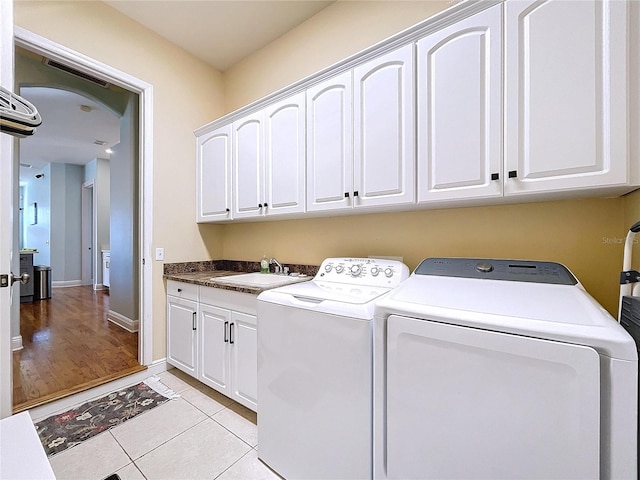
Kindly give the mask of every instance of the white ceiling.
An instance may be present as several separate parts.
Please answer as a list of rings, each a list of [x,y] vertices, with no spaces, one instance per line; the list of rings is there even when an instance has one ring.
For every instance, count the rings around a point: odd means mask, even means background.
[[[110,158],[105,149],[120,142],[120,118],[101,104],[75,93],[60,89],[39,87],[23,87],[19,94],[36,106],[42,118],[42,125],[36,128],[35,134],[20,141],[20,163],[32,164],[32,171],[40,169],[49,163],[66,163],[83,165],[95,158]],[[106,145],[97,145],[94,141],[105,141]],[[25,168],[21,168],[21,173],[25,172]],[[27,169],[26,174],[31,173]]]
[[[300,0],[296,1],[282,0],[247,1],[243,0],[214,1],[210,0],[117,0],[104,2],[201,59],[218,70],[223,71],[281,36],[334,2],[330,1]],[[20,162],[33,165],[32,169],[21,168],[21,175],[34,175],[36,170],[51,162],[62,163],[85,164],[94,158],[110,158],[104,149],[119,142],[119,121],[117,116],[106,109],[100,104],[73,93],[53,88],[22,88],[21,95],[34,104],[42,116],[43,122],[34,135],[20,141]],[[108,142],[105,146],[94,145],[95,139]],[[90,107],[90,112],[81,111],[81,104]]]
[[[217,69],[223,71],[284,34],[334,2],[330,1],[302,0],[262,0],[258,1],[232,0],[223,1],[215,0],[153,0],[106,0],[107,4],[191,53]]]

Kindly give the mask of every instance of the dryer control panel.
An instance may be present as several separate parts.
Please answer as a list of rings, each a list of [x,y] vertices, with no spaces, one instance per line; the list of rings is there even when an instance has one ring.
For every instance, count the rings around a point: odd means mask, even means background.
[[[414,272],[417,275],[424,275],[512,281],[566,285],[576,285],[578,282],[574,275],[562,264],[552,262],[517,260],[465,258],[427,258],[421,262]]]
[[[325,282],[332,282],[384,287],[394,287],[398,285],[409,276],[409,269],[405,264],[397,260],[393,260],[370,258],[327,258],[322,263],[314,279]]]

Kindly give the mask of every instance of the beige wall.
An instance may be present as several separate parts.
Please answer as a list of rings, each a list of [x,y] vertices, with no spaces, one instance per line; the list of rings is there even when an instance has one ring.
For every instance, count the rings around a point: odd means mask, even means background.
[[[224,72],[225,109],[228,113],[355,54],[451,6],[451,1],[400,1],[338,1],[320,12],[307,21],[236,65]]]
[[[287,221],[225,225],[223,253],[226,259],[259,260],[263,254],[276,257],[282,263],[319,264],[324,258],[334,256],[368,256],[385,255],[402,256],[411,270],[424,258],[442,256],[462,256],[546,260],[563,263],[575,273],[587,290],[611,312],[615,312],[618,298],[618,278],[622,260],[622,246],[616,239],[622,238],[622,198],[610,199],[595,199],[468,208],[417,211],[412,212],[362,215]]]
[[[15,24],[55,42],[129,74],[152,85],[154,98],[153,105],[153,216],[154,222],[152,247],[165,247],[165,261],[172,262],[199,259],[219,258],[222,254],[221,228],[209,228],[203,236],[195,222],[195,143],[193,130],[223,114],[222,75],[207,65],[101,2],[16,1],[15,6]],[[159,359],[165,356],[166,331],[165,326],[165,291],[162,276],[162,262],[153,262],[153,359]]]

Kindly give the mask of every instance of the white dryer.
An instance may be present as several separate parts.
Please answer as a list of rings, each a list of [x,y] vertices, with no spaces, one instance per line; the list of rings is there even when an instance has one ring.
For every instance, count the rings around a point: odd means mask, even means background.
[[[258,296],[257,309],[258,337],[258,457],[285,479],[367,479],[372,477],[373,421],[372,405],[373,347],[373,310],[375,301],[387,294],[409,276],[408,267],[399,261],[365,258],[330,258],[323,261],[318,274],[311,281],[265,291]]]
[[[567,268],[557,263],[485,259],[439,258],[424,260],[407,280],[375,306],[374,389],[374,478],[399,479],[636,479],[637,439],[636,435],[638,358],[633,338],[590,296]]]

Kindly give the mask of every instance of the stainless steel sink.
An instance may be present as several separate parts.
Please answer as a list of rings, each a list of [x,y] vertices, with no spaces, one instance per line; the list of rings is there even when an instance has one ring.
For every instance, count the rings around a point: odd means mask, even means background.
[[[298,276],[291,276],[272,274],[264,274],[257,272],[252,273],[221,277],[215,277],[211,278],[211,281],[232,285],[236,285],[260,288],[269,287],[281,286],[308,280],[311,278],[307,276],[302,277]]]

